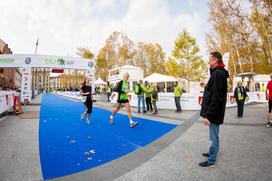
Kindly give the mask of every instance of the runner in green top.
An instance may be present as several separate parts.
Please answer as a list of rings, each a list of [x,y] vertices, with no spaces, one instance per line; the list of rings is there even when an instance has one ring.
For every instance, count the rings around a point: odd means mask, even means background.
[[[124,81],[122,83],[122,88],[121,86],[122,92],[119,93],[119,100],[118,98],[119,102],[124,103],[121,101],[128,101],[128,97],[127,92],[129,91],[129,87],[128,82]]]
[[[110,124],[113,124],[113,119],[114,115],[118,112],[122,104],[124,104],[125,107],[128,114],[128,115],[130,122],[130,127],[133,127],[137,125],[139,123],[137,122],[132,121],[132,117],[130,105],[129,104],[128,95],[127,95],[129,91],[129,82],[128,84],[129,74],[127,73],[125,73],[122,81],[118,82],[117,86],[115,88],[115,92],[119,92],[118,93],[117,103],[115,109],[113,111],[111,116],[110,117],[110,121],[109,119]]]

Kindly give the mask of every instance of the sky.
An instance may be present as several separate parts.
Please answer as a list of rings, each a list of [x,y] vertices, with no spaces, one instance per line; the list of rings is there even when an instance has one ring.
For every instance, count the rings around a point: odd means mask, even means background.
[[[204,56],[207,52],[205,38],[205,34],[209,32],[212,26],[208,23],[209,9],[208,4],[209,0],[37,0],[0,0],[0,38],[7,43],[12,50],[14,54],[33,54],[35,50],[35,44],[38,37],[39,40],[38,54],[44,54],[64,56],[76,56],[76,50],[77,46],[88,47],[96,54],[105,43],[107,37],[114,31],[120,31],[126,34],[129,38],[135,42],[158,43],[162,46],[167,55],[170,55],[174,46],[174,42],[183,28],[186,28],[192,36],[196,38],[201,50],[200,54]]]

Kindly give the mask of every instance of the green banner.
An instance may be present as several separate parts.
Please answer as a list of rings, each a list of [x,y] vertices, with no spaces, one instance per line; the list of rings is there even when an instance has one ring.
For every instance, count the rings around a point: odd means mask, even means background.
[[[5,63],[9,64],[15,62],[15,59],[13,58],[0,58],[0,63]]]

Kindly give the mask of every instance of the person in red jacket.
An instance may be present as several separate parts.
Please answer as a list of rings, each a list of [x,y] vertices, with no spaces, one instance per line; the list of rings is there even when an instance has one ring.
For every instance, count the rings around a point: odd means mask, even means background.
[[[272,127],[272,112],[271,114],[272,106],[272,73],[270,76],[271,79],[268,83],[266,89],[266,99],[268,100],[269,110],[267,118],[268,123],[267,121],[267,128]]]

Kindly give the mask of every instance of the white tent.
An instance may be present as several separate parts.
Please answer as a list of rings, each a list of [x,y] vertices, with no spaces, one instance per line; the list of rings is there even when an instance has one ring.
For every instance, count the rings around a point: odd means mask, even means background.
[[[100,77],[93,83],[96,85],[106,85],[107,83],[100,78],[102,77]]]
[[[174,82],[178,80],[174,77],[170,76],[157,73],[154,73],[144,78],[143,81],[147,81],[151,83],[164,82]]]
[[[157,73],[154,73],[144,78],[143,81],[148,81],[150,83],[156,83],[158,87],[158,91],[161,92],[161,91],[164,92],[173,92],[173,90],[174,82],[178,81],[175,77],[161,74]],[[171,87],[169,90],[168,87]]]

